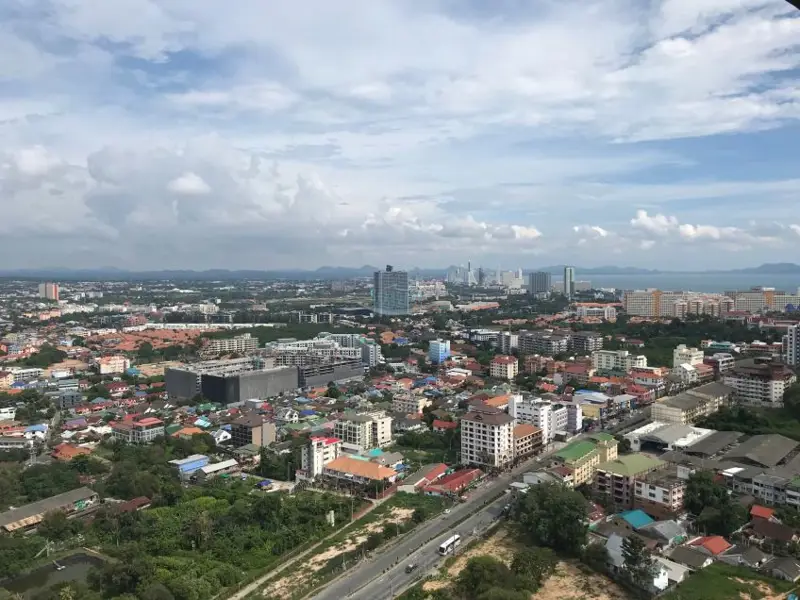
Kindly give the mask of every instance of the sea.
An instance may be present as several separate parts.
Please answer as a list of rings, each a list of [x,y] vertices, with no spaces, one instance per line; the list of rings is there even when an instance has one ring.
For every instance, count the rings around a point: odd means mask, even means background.
[[[578,270],[575,275],[576,281],[590,281],[593,288],[612,288],[625,290],[654,288],[662,290],[719,293],[726,291],[741,291],[756,287],[769,287],[792,294],[797,293],[800,286],[800,275],[786,274],[691,273],[620,274],[603,275],[599,274],[583,275]]]

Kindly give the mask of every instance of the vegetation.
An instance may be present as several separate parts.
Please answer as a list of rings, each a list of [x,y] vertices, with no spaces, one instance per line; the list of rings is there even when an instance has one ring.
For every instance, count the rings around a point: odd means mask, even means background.
[[[737,431],[748,435],[769,434],[780,434],[800,442],[800,416],[795,408],[790,408],[792,400],[790,400],[790,406],[782,409],[758,410],[741,407],[722,408],[717,412],[700,419],[697,423],[698,427],[727,431]]]
[[[684,500],[686,508],[693,514],[697,515],[696,524],[700,530],[708,534],[716,534],[724,536],[728,536],[747,521],[747,511],[731,497],[725,487],[715,482],[711,473],[706,471],[690,474]]]
[[[587,539],[588,527],[586,523],[587,502],[579,492],[556,484],[542,484],[531,488],[519,501],[515,508],[515,518],[521,530],[533,544],[550,548],[560,554],[571,556],[579,556]]]
[[[644,589],[648,589],[652,585],[652,581],[655,569],[655,562],[649,551],[646,547],[642,539],[636,536],[630,536],[625,538],[622,545],[623,565],[624,572],[631,582]]]
[[[738,598],[750,598],[755,599],[765,597],[764,585],[769,586],[774,592],[776,598],[793,588],[794,584],[764,576],[749,568],[732,566],[721,562],[716,562],[706,568],[701,569],[694,573],[684,582],[674,590],[661,597],[665,600],[726,600]]]
[[[440,433],[429,431],[409,431],[397,437],[394,449],[414,459],[415,455],[422,460],[430,462],[443,462],[450,464],[457,462],[457,454],[460,450],[460,429],[450,429]],[[432,420],[434,415],[430,415]]]
[[[90,465],[95,468],[98,462],[94,459],[85,459],[76,463],[64,463],[56,462],[49,464],[36,464],[24,470],[21,465],[11,464],[0,468],[0,509],[4,510],[11,506],[18,506],[65,492],[80,487],[79,477],[81,473],[80,469]]]
[[[53,364],[60,363],[68,357],[67,353],[58,349],[50,344],[44,343],[40,347],[37,353],[13,363],[18,366],[34,367],[39,368],[47,368]]]

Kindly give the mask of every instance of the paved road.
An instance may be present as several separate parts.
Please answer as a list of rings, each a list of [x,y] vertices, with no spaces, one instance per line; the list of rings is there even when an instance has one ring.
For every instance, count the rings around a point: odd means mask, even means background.
[[[364,600],[391,597],[389,587],[395,588],[412,577],[418,578],[423,566],[408,577],[404,577],[405,566],[412,561],[431,566],[434,557],[440,558],[436,551],[438,545],[456,530],[465,540],[475,527],[486,527],[508,501],[505,495],[488,506],[484,504],[500,491],[507,488],[514,478],[527,471],[537,468],[537,464],[560,446],[553,445],[547,452],[520,465],[512,471],[487,482],[473,492],[467,502],[457,505],[447,514],[441,515],[422,525],[385,550],[381,551],[347,571],[344,575],[313,596],[313,600],[340,600],[347,598]],[[454,524],[470,515],[469,519],[458,525]]]

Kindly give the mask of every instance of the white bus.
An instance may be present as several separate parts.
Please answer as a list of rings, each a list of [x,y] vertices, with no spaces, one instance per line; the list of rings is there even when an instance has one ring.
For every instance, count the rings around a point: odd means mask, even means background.
[[[449,538],[442,543],[439,548],[439,552],[442,556],[450,553],[454,551],[455,547],[460,545],[461,539],[458,534],[455,534]]]

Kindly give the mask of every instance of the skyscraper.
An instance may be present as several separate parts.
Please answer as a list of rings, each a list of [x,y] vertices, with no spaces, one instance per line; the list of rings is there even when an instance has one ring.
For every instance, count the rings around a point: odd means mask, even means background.
[[[409,293],[408,274],[404,271],[396,271],[388,264],[385,271],[375,271],[374,276],[374,311],[375,315],[392,316],[406,315],[410,313],[409,304]]]
[[[564,272],[563,293],[567,298],[571,298],[574,294],[575,288],[575,271],[574,267],[566,266],[565,265]]]
[[[548,272],[536,272],[529,274],[529,293],[534,294],[549,293],[551,289],[551,274]]]
[[[47,282],[45,283],[40,283],[38,287],[38,294],[40,298],[44,298],[48,300],[52,300],[59,301],[59,286],[55,283]]]

